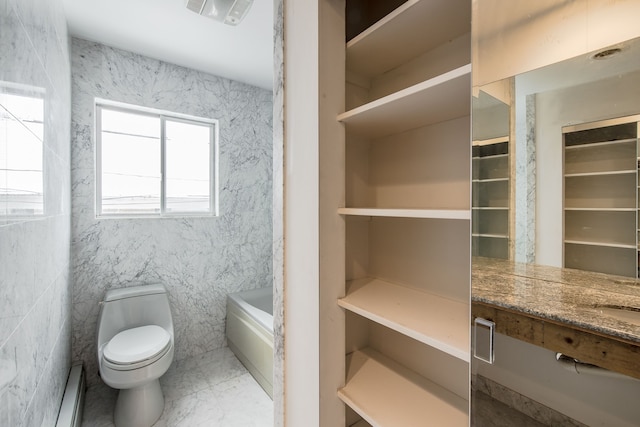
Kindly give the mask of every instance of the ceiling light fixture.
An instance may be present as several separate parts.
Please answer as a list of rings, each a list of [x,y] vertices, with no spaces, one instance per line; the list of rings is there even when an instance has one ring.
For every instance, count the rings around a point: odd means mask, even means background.
[[[615,55],[621,52],[623,50],[620,48],[612,48],[601,51],[600,51],[592,55],[592,59],[600,60],[605,59],[607,59],[614,55]]]
[[[236,26],[242,21],[252,6],[253,0],[186,0],[186,7],[190,10],[204,16],[226,24]]]

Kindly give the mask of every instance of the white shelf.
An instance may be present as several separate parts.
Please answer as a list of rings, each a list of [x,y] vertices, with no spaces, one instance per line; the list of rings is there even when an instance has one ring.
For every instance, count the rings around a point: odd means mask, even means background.
[[[619,140],[599,142],[592,143],[580,144],[565,146],[565,150],[581,149],[585,149],[597,147],[601,147],[609,145],[614,145],[623,143],[628,142],[632,142],[637,141],[634,139],[622,139],[624,140]]]
[[[599,242],[591,241],[569,240],[565,240],[564,243],[567,244],[571,244],[591,246],[609,247],[616,248],[637,249],[636,245],[621,244],[610,242]]]
[[[469,361],[469,305],[433,294],[394,284],[374,278],[365,278],[347,282],[347,296],[338,300],[338,304],[344,308],[464,361]]]
[[[368,137],[380,138],[428,125],[468,115],[470,114],[469,94],[471,65],[469,64],[374,101],[339,115],[337,119],[347,125],[347,129],[358,134]]]
[[[584,177],[599,176],[616,175],[620,175],[635,174],[637,171],[637,169],[632,169],[630,170],[609,171],[595,172],[579,173],[565,174],[564,176],[568,178],[575,177]]]
[[[472,141],[472,146],[476,147],[477,146],[486,146],[491,145],[508,142],[510,137],[506,136],[500,136],[502,137],[498,137],[482,140],[476,140]]]
[[[420,55],[461,35],[469,32],[470,12],[470,6],[468,0],[409,0],[382,19],[348,42],[346,51],[347,61],[346,68],[365,77],[370,77],[384,73]]]
[[[373,350],[368,348],[351,354],[347,361],[347,381],[345,387],[338,391],[338,396],[370,424],[374,427],[422,427],[426,425],[441,426],[467,426],[469,421],[468,410],[468,401],[415,373]]]
[[[484,234],[474,233],[473,232],[472,237],[482,237],[489,238],[504,239],[508,239],[508,236],[506,235],[494,234]]]
[[[472,159],[475,160],[476,160],[495,159],[503,157],[508,157],[508,154],[494,154],[496,155],[477,156],[473,156]]]
[[[471,181],[475,183],[494,182],[502,182],[509,181],[509,178],[493,178],[489,179],[474,179]]]
[[[637,208],[590,208],[570,207],[565,207],[564,210],[567,211],[582,211],[605,212],[631,212],[636,211],[639,209]]]
[[[461,210],[449,210],[427,209],[390,209],[368,208],[339,208],[338,213],[343,215],[364,216],[387,217],[412,218],[439,219],[452,219],[469,220],[471,217],[469,209]]]

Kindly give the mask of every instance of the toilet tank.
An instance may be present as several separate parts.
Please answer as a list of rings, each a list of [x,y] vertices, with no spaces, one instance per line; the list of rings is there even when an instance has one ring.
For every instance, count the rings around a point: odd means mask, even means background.
[[[163,285],[154,284],[109,290],[101,304],[101,308],[98,320],[98,346],[100,347],[118,333],[123,330],[148,325],[157,325],[163,327],[173,336],[173,322],[167,292]]]

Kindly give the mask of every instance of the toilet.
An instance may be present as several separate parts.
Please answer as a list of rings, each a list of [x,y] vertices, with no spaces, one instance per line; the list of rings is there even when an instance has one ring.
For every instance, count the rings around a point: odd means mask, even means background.
[[[97,339],[97,352],[100,376],[106,385],[119,390],[114,415],[115,427],[151,427],[160,417],[164,408],[164,397],[158,380],[167,370],[173,361],[174,353],[174,330],[167,292],[163,285],[153,284],[111,290],[107,291],[102,302],[98,320]]]

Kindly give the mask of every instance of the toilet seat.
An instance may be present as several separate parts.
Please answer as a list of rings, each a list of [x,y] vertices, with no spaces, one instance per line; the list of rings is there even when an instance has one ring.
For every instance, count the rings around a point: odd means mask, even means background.
[[[111,368],[117,370],[130,370],[145,366],[157,360],[165,354],[171,346],[171,335],[163,328],[156,325],[147,325],[122,331],[114,336],[107,344],[104,348],[103,355],[103,359],[106,365]]]

